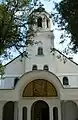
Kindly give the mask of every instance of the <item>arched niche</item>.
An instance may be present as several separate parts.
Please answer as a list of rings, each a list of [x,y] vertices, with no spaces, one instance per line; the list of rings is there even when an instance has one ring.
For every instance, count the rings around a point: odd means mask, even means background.
[[[53,120],[58,120],[58,109],[59,108],[55,107],[53,109]]]
[[[22,110],[22,120],[27,120],[27,107],[25,105]]]
[[[70,100],[71,101],[66,101],[64,104],[64,113],[63,116],[64,114],[63,118],[64,116],[64,120],[77,120],[78,118],[78,108],[76,103],[75,102]]]
[[[3,111],[3,119],[1,120],[14,120],[14,102],[12,101],[8,101],[8,102],[4,104]]]
[[[31,82],[24,88],[22,96],[25,97],[57,97],[57,91],[53,84],[46,80],[42,79],[37,79]]]

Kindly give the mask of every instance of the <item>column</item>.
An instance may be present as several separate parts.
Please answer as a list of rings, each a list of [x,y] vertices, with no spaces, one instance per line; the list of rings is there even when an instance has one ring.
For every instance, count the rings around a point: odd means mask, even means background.
[[[14,120],[18,120],[18,102],[14,102]]]

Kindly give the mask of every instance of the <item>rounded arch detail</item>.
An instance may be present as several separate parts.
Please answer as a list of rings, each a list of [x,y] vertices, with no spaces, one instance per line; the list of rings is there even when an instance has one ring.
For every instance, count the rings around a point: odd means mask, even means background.
[[[5,103],[3,107],[3,113],[2,120],[14,120],[14,102],[13,101],[9,101]],[[8,114],[9,114],[9,115],[8,116]]]
[[[72,120],[77,120],[78,118],[78,107],[75,101],[69,100],[67,101],[65,101],[64,104],[64,118],[67,120],[71,119]]]
[[[22,97],[57,97],[57,91],[53,84],[48,81],[48,80],[41,79],[37,79],[32,81],[24,88],[23,92]]]
[[[37,100],[39,101],[36,101],[32,104],[31,109],[31,120],[37,120],[35,119],[43,120],[47,119],[47,120],[51,119],[49,117],[49,106],[46,102],[42,100]]]
[[[27,85],[34,80],[39,79],[43,79],[48,81],[53,84],[57,91],[58,97],[60,97],[60,89],[63,89],[63,87],[58,77],[54,74],[48,71],[40,70],[36,70],[38,71],[31,71],[27,73],[24,74],[20,79],[17,84],[15,88],[15,92],[17,93],[21,93],[19,94],[21,99],[24,90]]]
[[[37,101],[33,102],[31,108],[36,104],[40,102],[41,103],[42,103],[46,104],[48,108],[49,108],[49,107],[48,103],[44,100],[35,100]]]

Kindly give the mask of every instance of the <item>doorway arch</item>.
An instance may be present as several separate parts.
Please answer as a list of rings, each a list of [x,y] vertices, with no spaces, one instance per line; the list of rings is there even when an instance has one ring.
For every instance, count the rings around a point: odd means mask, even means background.
[[[34,102],[31,108],[31,120],[49,120],[49,106],[48,105],[45,101],[39,100],[35,102]]]

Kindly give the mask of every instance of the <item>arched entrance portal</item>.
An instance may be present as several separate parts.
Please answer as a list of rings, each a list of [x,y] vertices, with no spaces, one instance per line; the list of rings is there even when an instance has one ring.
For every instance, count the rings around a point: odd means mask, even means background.
[[[45,101],[39,100],[40,101],[36,101],[35,104],[34,102],[31,108],[31,120],[49,120],[49,107],[47,103]]]

